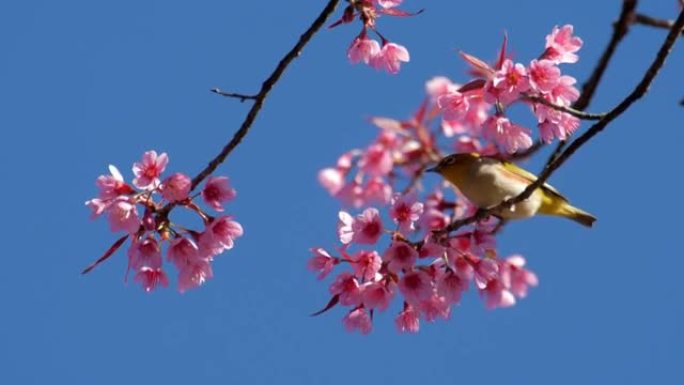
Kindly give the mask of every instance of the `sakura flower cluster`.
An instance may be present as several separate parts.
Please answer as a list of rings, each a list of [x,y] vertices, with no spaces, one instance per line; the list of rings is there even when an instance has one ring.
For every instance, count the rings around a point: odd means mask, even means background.
[[[527,104],[534,115],[541,139],[545,142],[550,142],[555,138],[565,140],[578,128],[580,123],[578,118],[555,107],[569,107],[579,98],[579,91],[575,88],[576,78],[562,74],[559,65],[565,63],[575,63],[578,59],[576,52],[582,47],[582,40],[573,35],[573,28],[570,24],[562,27],[554,27],[552,31],[546,38],[545,49],[539,57],[530,61],[527,65],[514,61],[506,55],[506,39],[495,64],[491,65],[471,55],[464,53],[460,54],[471,67],[474,78],[461,87],[445,79],[432,87],[432,94],[443,114],[445,134],[464,134],[476,137],[480,136],[494,144],[507,153],[514,153],[529,148],[533,143],[531,130],[517,123],[513,123],[506,113],[506,109],[517,102]],[[488,112],[494,108],[494,114]]]
[[[331,298],[326,307],[316,314],[324,312],[339,304],[348,308],[342,321],[346,329],[366,334],[371,332],[375,313],[388,311],[394,301],[399,305],[395,315],[396,328],[402,332],[418,332],[421,321],[431,322],[440,319],[449,319],[453,305],[459,304],[463,293],[472,287],[480,294],[487,308],[509,307],[516,303],[516,299],[526,297],[529,286],[536,286],[538,282],[535,274],[525,268],[525,259],[518,255],[497,259],[494,239],[490,234],[490,223],[482,223],[467,231],[443,238],[435,238],[423,220],[431,207],[440,206],[440,194],[432,194],[426,203],[417,202],[412,196],[395,196],[387,214],[390,220],[383,220],[379,210],[370,206],[355,217],[345,211],[339,212],[338,235],[340,245],[335,253],[319,247],[313,248],[308,267],[322,279],[339,267],[339,271],[329,287]]]
[[[215,257],[234,247],[234,241],[243,234],[242,226],[230,216],[222,214],[224,210],[223,205],[235,198],[236,192],[230,185],[228,178],[223,176],[208,178],[200,194],[190,195],[193,188],[192,181],[186,174],[177,173],[161,178],[169,161],[166,153],[158,154],[152,150],[144,153],[141,161],[134,164],[132,170],[135,177],[130,185],[115,166],[109,165],[110,174],[97,177],[96,184],[99,189],[99,195],[85,203],[92,211],[92,218],[107,216],[111,231],[124,234],[102,257],[85,269],[86,273],[108,258],[129,239],[127,277],[132,270],[135,280],[148,292],[159,286],[169,286],[169,280],[164,267],[162,254],[165,246],[166,261],[174,265],[178,273],[177,285],[180,292],[199,286],[213,276],[211,264]],[[204,226],[200,232],[171,222],[169,212],[175,206],[186,208],[200,217]],[[203,210],[195,199],[199,195],[207,206],[222,215],[214,216]]]
[[[537,284],[537,277],[525,267],[525,259],[518,255],[501,258],[496,248],[495,235],[502,224],[496,218],[489,218],[449,233],[442,231],[453,221],[473,215],[477,209],[455,190],[440,180],[436,186],[426,183],[423,172],[447,154],[469,152],[506,159],[532,145],[533,133],[521,122],[513,122],[507,113],[515,104],[530,107],[541,138],[545,143],[555,138],[566,139],[579,125],[578,118],[561,109],[570,106],[579,96],[572,77],[560,73],[559,64],[576,62],[582,41],[573,35],[573,26],[553,27],[540,57],[525,64],[516,62],[506,54],[506,39],[495,63],[491,65],[469,54],[461,54],[471,68],[472,77],[460,85],[441,75],[427,81],[424,101],[408,119],[402,120],[375,116],[369,121],[379,129],[376,139],[364,147],[353,149],[341,155],[334,166],[320,170],[318,178],[323,187],[344,205],[360,211],[357,216],[343,210],[339,215],[338,236],[341,244],[334,248],[314,248],[308,267],[323,278],[342,267],[330,286],[331,300],[322,312],[338,304],[349,308],[343,322],[346,328],[367,333],[372,329],[372,315],[390,308],[392,301],[400,305],[395,320],[400,331],[418,331],[420,322],[449,317],[453,305],[459,303],[462,293],[471,286],[481,295],[487,308],[507,307],[526,296],[528,288]]]
[[[342,24],[352,23],[356,18],[361,22],[362,27],[360,32],[350,45],[347,51],[347,56],[351,63],[356,64],[362,62],[376,69],[384,70],[392,74],[398,73],[402,62],[407,62],[411,59],[408,50],[402,45],[390,41],[377,31],[376,21],[380,15],[384,15],[404,17],[415,15],[398,9],[403,0],[348,0],[349,4],[345,9],[341,18],[329,27],[332,28]],[[367,36],[370,29],[380,38],[380,42]]]

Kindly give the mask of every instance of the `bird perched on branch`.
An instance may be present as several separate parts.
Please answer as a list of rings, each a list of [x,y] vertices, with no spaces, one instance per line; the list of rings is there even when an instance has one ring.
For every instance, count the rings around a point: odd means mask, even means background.
[[[425,171],[438,173],[457,188],[469,200],[481,209],[485,209],[495,207],[505,200],[516,197],[521,193],[532,183],[537,180],[537,176],[507,161],[493,157],[485,156],[474,153],[462,153],[447,156],[440,160],[436,166]],[[515,219],[526,218],[539,214],[566,217],[588,227],[592,226],[596,218],[590,214],[571,205],[566,198],[550,185],[544,184],[533,192],[530,197],[509,207],[498,210],[494,214],[503,219]]]

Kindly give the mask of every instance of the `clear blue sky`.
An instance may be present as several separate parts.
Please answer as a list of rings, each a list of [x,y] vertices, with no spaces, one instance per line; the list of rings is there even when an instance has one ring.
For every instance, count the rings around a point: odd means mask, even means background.
[[[605,45],[621,4],[616,0],[576,4],[566,1],[467,2],[406,0],[405,9],[427,8],[418,18],[380,20],[385,35],[409,47],[413,59],[397,77],[347,63],[344,52],[358,26],[321,32],[272,93],[252,132],[220,170],[231,177],[239,197],[229,208],[245,226],[245,236],[215,263],[215,278],[202,288],[181,295],[171,288],[146,295],[137,285],[124,285],[125,255],[120,253],[86,277],[78,273],[115,239],[104,221],[91,222],[83,202],[97,193],[93,181],[113,162],[130,178],[130,165],[148,148],[170,153],[170,169],[195,174],[219,149],[241,121],[249,105],[208,93],[213,86],[251,94],[319,11],[324,2],[178,1],[22,1],[4,2],[0,9],[0,128],[0,170],[4,208],[0,234],[2,245],[0,340],[0,384],[240,383],[267,384],[429,383],[600,384],[678,383],[684,358],[682,260],[681,150],[684,109],[676,105],[683,95],[684,44],[679,45],[647,96],[557,172],[551,182],[600,219],[591,231],[567,221],[540,218],[511,224],[498,240],[503,253],[523,252],[542,283],[514,308],[487,312],[471,288],[449,322],[425,323],[419,335],[399,335],[393,326],[393,313],[378,316],[371,336],[351,335],[342,329],[340,308],[314,319],[307,315],[328,300],[327,287],[305,269],[309,246],[334,244],[337,204],[315,181],[318,169],[332,164],[342,151],[366,144],[377,133],[364,119],[370,115],[407,117],[421,100],[424,80],[439,74],[463,81],[465,67],[453,50],[462,49],[485,58],[494,56],[506,29],[513,53],[523,61],[539,53],[545,35],[556,24],[572,23],[585,42],[579,63],[565,68],[582,82]],[[620,49],[590,110],[603,112],[624,96],[639,79],[666,32],[635,26]],[[658,17],[674,17],[678,9],[674,1],[642,2],[641,10]],[[537,171],[546,153],[525,165]]]

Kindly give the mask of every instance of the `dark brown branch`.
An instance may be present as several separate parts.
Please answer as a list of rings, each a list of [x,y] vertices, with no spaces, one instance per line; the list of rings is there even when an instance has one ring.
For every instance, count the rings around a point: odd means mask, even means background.
[[[272,73],[262,84],[260,91],[255,96],[253,104],[240,127],[235,133],[229,142],[223,148],[219,154],[209,162],[207,166],[192,179],[191,192],[206,178],[210,175],[225,161],[228,156],[240,143],[247,134],[259,113],[270,91],[279,80],[286,69],[301,53],[303,49],[312,38],[321,28],[337,7],[339,0],[330,0],[318,16],[305,32],[301,36],[295,45],[280,61]],[[161,209],[159,214],[162,218],[168,215],[174,204],[168,204]]]
[[[240,102],[243,102],[247,100],[256,100],[257,96],[258,95],[248,95],[236,93],[228,92],[226,92],[218,88],[212,88],[214,89],[210,89],[210,91],[221,96],[240,99]]]
[[[637,4],[637,0],[623,0],[622,8],[618,19],[613,25],[613,34],[590,76],[583,85],[580,96],[571,108],[576,111],[583,111],[588,107],[594,95],[606,69],[615,52],[617,47],[628,31],[629,25],[635,14],[635,9]],[[531,148],[522,153],[513,155],[510,159],[514,160],[527,158],[531,156],[543,147],[544,143],[538,140]],[[564,147],[566,141],[560,141],[545,164],[547,165],[556,158]]]
[[[655,18],[644,14],[636,13],[633,19],[633,23],[638,24],[659,28],[666,29],[671,29],[675,21],[670,20]],[[682,33],[684,36],[684,31]]]
[[[611,122],[621,115],[634,103],[646,94],[650,85],[664,64],[679,36],[684,26],[684,9],[678,16],[654,60],[645,73],[642,79],[631,93],[626,97],[615,107],[607,113],[605,117],[596,123],[586,132],[573,141],[557,158],[547,164],[537,180],[526,188],[522,193],[515,197],[507,200],[494,207],[480,210],[474,215],[451,223],[441,232],[450,232],[456,230],[462,226],[478,221],[499,210],[507,208],[530,197],[534,191],[545,183],[555,170],[562,166],[575,152],[605,128]]]
[[[318,30],[323,26],[330,15],[334,12],[339,0],[330,0],[320,14],[312,24],[300,37],[298,41],[295,45],[280,61],[271,75],[264,81],[260,90],[255,99],[252,107],[248,112],[242,124],[231,140],[227,143],[219,154],[197,175],[192,179],[192,191],[207,177],[216,170],[219,165],[224,162],[227,157],[232,151],[242,140],[248,132],[262,107],[265,100],[272,88],[278,81],[291,62],[300,55],[302,50]]]
[[[610,40],[588,80],[584,84],[579,98],[571,107],[577,110],[584,110],[588,107],[605,72],[619,44],[627,33],[630,25],[635,16],[635,11],[638,0],[623,0],[622,8],[618,19],[613,25],[613,33]],[[556,147],[547,160],[545,164],[545,168],[557,159],[566,145],[567,141],[559,141]]]
[[[525,96],[525,100],[526,99],[532,102],[541,104],[553,109],[559,111],[569,114],[583,120],[598,120],[602,119],[605,115],[605,113],[590,113],[578,110],[571,107],[567,107],[554,104],[547,100],[543,98],[536,96]]]
[[[609,42],[591,75],[583,85],[581,95],[572,107],[577,110],[585,110],[589,105],[595,93],[597,87],[600,82],[605,71],[618,45],[627,33],[637,4],[637,0],[624,0],[621,12],[617,22],[614,23],[612,36]]]

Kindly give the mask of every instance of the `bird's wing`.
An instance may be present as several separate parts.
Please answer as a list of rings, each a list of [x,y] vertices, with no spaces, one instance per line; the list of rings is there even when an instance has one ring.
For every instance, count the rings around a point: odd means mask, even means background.
[[[530,183],[532,183],[537,180],[537,176],[530,172],[526,170],[521,168],[513,163],[504,160],[500,160],[502,167],[503,171],[508,173],[508,175],[514,178]],[[561,193],[552,186],[546,183],[544,183],[541,188],[546,192],[556,196],[564,200],[565,201],[569,201]]]

